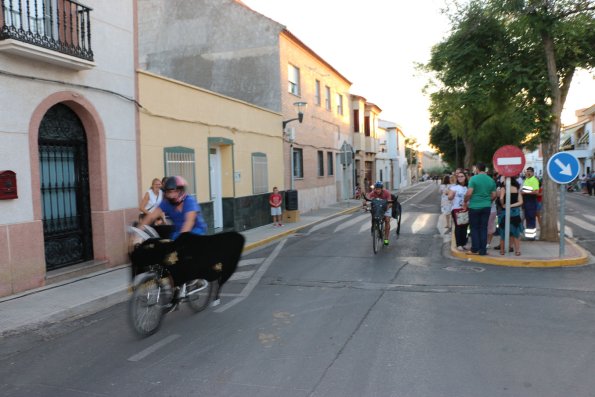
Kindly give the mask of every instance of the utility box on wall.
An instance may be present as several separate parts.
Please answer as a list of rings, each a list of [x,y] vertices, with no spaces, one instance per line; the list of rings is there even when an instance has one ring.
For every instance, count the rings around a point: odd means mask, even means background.
[[[16,173],[12,171],[8,170],[0,171],[0,200],[14,199],[18,198],[17,192]]]

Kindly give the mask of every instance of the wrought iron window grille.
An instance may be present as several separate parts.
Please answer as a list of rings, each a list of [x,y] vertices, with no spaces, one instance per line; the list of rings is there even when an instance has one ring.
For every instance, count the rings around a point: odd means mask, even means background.
[[[93,52],[91,46],[91,28],[90,13],[92,9],[73,0],[0,0],[1,4],[0,24],[0,40],[12,39],[62,53],[93,62]]]

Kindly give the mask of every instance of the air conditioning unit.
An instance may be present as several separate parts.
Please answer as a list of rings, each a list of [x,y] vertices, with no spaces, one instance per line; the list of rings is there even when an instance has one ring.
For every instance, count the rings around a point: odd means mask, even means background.
[[[286,127],[285,130],[286,137],[288,141],[293,142],[295,141],[295,127]]]

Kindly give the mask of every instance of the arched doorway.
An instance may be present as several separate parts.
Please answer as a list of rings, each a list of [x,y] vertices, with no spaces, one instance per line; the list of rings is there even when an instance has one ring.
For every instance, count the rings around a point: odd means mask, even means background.
[[[57,104],[50,108],[44,116],[40,124],[38,140],[42,215],[44,234],[46,269],[51,270],[93,259],[89,188],[89,175],[86,134],[80,119],[70,108],[62,104]]]

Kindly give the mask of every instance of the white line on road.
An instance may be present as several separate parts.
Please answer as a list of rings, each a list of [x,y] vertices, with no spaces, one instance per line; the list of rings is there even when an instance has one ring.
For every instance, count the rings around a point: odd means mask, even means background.
[[[350,214],[346,214],[348,215],[344,215],[336,217],[318,224],[314,226],[309,230],[308,235],[316,231],[333,224],[341,221],[352,215]]]
[[[591,224],[573,216],[568,215],[567,217],[566,215],[566,220],[583,229],[587,230],[591,232],[595,232],[595,226]]]
[[[246,271],[236,272],[229,278],[229,281],[234,281],[246,279],[250,278],[255,272],[254,270],[250,271]]]
[[[255,274],[250,280],[244,288],[240,294],[240,296],[216,309],[215,312],[220,313],[243,301],[247,297],[249,296],[252,291],[256,286],[265,273],[281,251],[287,240],[288,239],[282,239],[272,252],[258,269]]]
[[[137,362],[141,360],[159,349],[172,342],[181,336],[177,334],[173,334],[162,340],[152,345],[138,353],[128,358],[128,361]]]
[[[251,258],[253,259],[248,259],[240,260],[239,264],[238,265],[239,267],[253,265],[258,265],[262,263],[265,259],[266,258]]]
[[[570,237],[568,238],[573,238],[573,232],[572,228],[567,225],[565,225],[565,236]],[[560,224],[559,221],[557,225],[559,231],[560,228]]]
[[[595,222],[595,216],[586,214],[584,214],[584,216],[591,220],[593,222]]]
[[[370,218],[370,214],[366,213],[355,217],[355,218],[343,223],[335,228],[334,232],[337,232],[350,227],[364,220],[366,220]]]
[[[423,214],[419,214],[411,226],[411,230],[413,234],[414,234],[425,227],[428,223],[434,214],[433,214],[421,213]]]

